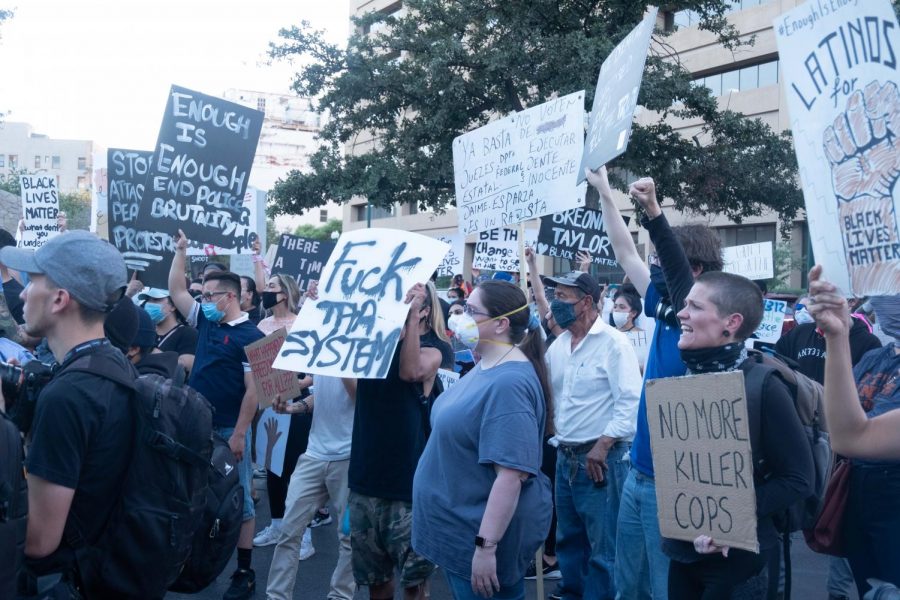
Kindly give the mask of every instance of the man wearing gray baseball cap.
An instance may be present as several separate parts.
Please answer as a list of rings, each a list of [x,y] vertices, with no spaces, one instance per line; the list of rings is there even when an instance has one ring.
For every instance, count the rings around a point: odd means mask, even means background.
[[[62,537],[68,523],[73,526],[88,547],[97,543],[114,507],[126,473],[134,433],[129,398],[135,376],[124,355],[104,337],[104,316],[122,295],[128,281],[122,255],[108,243],[85,231],[68,231],[53,238],[36,251],[7,247],[0,249],[0,263],[29,275],[29,282],[21,294],[27,334],[46,338],[59,366],[51,381],[40,391],[30,435],[32,440],[26,462],[29,500],[29,512],[25,550],[27,571],[35,576],[63,573],[63,585],[75,586],[79,579],[69,536]],[[103,589],[103,584],[82,591],[89,597],[117,597],[117,590]],[[91,368],[108,374],[104,377],[72,366],[74,361],[88,356]]]

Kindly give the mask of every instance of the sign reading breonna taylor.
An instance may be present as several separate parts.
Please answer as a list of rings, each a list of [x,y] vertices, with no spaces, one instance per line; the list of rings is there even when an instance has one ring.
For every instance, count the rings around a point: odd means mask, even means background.
[[[773,23],[777,38],[784,92],[787,99],[815,260],[823,265],[825,277],[846,293],[858,296],[892,294],[900,288],[900,227],[897,223],[900,169],[900,91],[898,87],[898,61],[900,57],[900,28],[889,0],[811,0],[779,16]]]
[[[575,262],[578,252],[587,252],[591,254],[593,264],[608,267],[619,267],[604,225],[601,211],[584,208],[578,208],[572,210],[553,214],[542,218],[536,246],[537,253],[544,256],[559,257]],[[629,217],[624,217],[627,224]]]
[[[398,230],[372,228],[346,232],[340,237],[319,281],[317,298],[306,300],[273,365],[277,369],[331,376],[382,379],[386,377],[409,311],[409,305],[405,303],[406,294],[414,284],[427,282],[449,248],[447,244],[426,236]]]
[[[255,224],[250,221],[249,209],[243,204],[264,115],[262,112],[177,86],[172,85],[154,154],[154,159],[146,185],[146,194],[139,211],[140,220],[146,229],[175,234],[182,228],[190,241],[248,253],[256,237]]]

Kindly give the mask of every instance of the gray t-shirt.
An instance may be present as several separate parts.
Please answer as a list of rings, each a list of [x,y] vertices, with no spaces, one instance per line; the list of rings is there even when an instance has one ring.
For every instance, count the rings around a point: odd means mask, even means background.
[[[465,578],[470,577],[474,543],[496,475],[494,465],[520,470],[532,475],[523,483],[515,513],[497,549],[497,575],[501,585],[513,585],[522,579],[526,569],[548,532],[552,510],[549,479],[540,471],[543,450],[542,439],[546,417],[545,401],[539,381],[531,363],[510,361],[484,372],[479,365],[436,400],[431,414],[432,432],[417,468],[413,486],[413,546],[416,552],[450,572]]]
[[[323,461],[349,460],[351,453],[351,444],[355,402],[348,394],[340,378],[320,375],[314,375],[314,395],[315,402],[306,454],[311,458]]]

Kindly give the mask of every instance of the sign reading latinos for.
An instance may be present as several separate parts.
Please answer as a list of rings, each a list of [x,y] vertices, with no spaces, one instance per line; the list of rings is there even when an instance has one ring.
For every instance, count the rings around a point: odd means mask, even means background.
[[[505,228],[479,232],[474,252],[472,268],[495,271],[520,272],[518,230]],[[537,242],[538,230],[534,229],[525,229],[525,245],[534,247]]]
[[[585,181],[584,168],[596,169],[625,152],[632,128],[632,122],[642,80],[644,68],[658,9],[653,6],[641,22],[617,45],[602,64],[598,77],[588,131],[578,173],[578,183]]]
[[[465,252],[465,236],[458,233],[452,234],[445,234],[434,236],[439,240],[449,245],[450,249],[442,261],[437,270],[439,276],[451,276],[463,273],[463,263]]]
[[[576,171],[583,148],[583,119],[584,93],[578,91],[495,121],[458,137],[453,141],[453,159],[456,197],[459,220],[459,231],[464,235],[505,226],[583,205],[585,189],[576,187]]]
[[[900,29],[889,0],[867,0],[863,2],[810,0],[774,20],[782,72],[815,260],[824,266],[824,276],[846,293],[858,296],[892,294],[900,288],[900,228],[898,224],[898,179],[900,175],[900,147],[895,143],[900,131],[900,91],[898,87],[898,61],[900,57]]]
[[[722,252],[724,265],[723,270],[729,273],[737,274],[752,280],[762,280],[774,278],[773,253],[773,242],[768,242],[757,243],[723,248]]]
[[[283,273],[295,278],[300,289],[306,291],[311,280],[319,280],[324,266],[334,251],[335,243],[309,239],[295,235],[281,234],[271,271],[272,275]]]
[[[584,208],[578,208],[572,210],[553,214],[542,218],[536,246],[537,253],[545,256],[566,258],[571,261],[577,260],[577,253],[581,251],[590,253],[594,264],[614,268],[618,266],[612,247],[604,226],[601,211]],[[624,217],[627,224],[629,217]]]
[[[710,536],[717,544],[758,553],[756,506],[747,404],[742,370],[693,376],[650,380],[646,382],[647,411],[655,476],[660,533],[663,537],[691,542],[700,535]]]
[[[763,319],[755,333],[756,338],[763,342],[774,343],[780,339],[787,306],[785,301],[770,299],[765,299]]]
[[[272,405],[276,396],[280,396],[285,399],[292,399],[298,397],[302,392],[295,372],[276,369],[272,367],[274,361],[286,338],[286,331],[283,327],[244,348],[247,355],[253,375],[260,407],[264,408]]]
[[[139,211],[140,221],[146,228],[175,235],[182,228],[190,241],[205,245],[209,244],[240,253],[249,252],[256,235],[244,198],[264,116],[262,112],[173,85],[168,98],[147,184],[146,194]]]
[[[59,233],[58,219],[59,213],[59,197],[56,176],[20,174],[21,195],[23,206],[24,228],[21,234],[20,247],[36,249],[41,247],[48,241]]]
[[[371,228],[347,232],[342,235],[323,272],[318,285],[318,298],[306,300],[272,367],[279,369],[332,376],[382,379],[387,376],[410,306],[405,303],[406,294],[415,284],[427,282],[449,248],[443,242],[421,235],[399,230]]]

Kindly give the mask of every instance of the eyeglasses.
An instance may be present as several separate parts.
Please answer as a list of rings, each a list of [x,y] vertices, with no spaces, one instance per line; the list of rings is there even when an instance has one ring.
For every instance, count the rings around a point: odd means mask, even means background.
[[[218,291],[216,292],[205,292],[199,295],[202,299],[208,301],[212,300],[216,296],[230,293],[226,291]]]
[[[471,316],[477,315],[490,316],[489,313],[473,309],[471,304],[467,304],[463,309],[463,312],[468,315]]]

